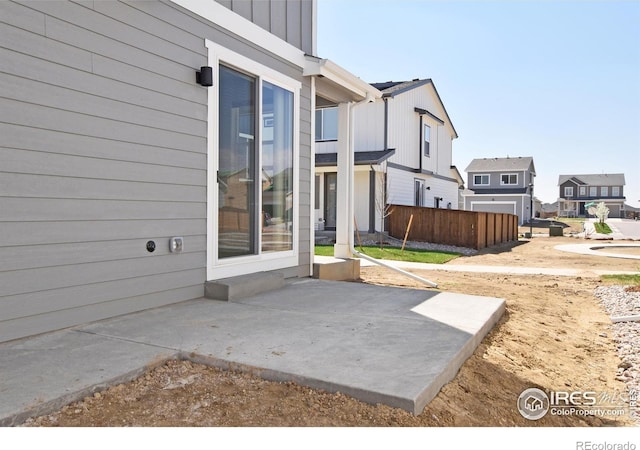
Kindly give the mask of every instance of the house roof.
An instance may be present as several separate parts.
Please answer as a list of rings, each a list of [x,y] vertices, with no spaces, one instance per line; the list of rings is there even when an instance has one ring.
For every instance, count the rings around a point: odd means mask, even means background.
[[[431,84],[436,95],[438,101],[442,107],[447,120],[452,128],[455,137],[456,139],[458,135],[435,86],[435,85],[431,79],[427,78],[428,79],[414,79],[410,81],[392,81],[372,83],[370,85],[382,92],[382,97],[393,97],[404,92],[426,85]],[[434,117],[438,120],[444,122],[441,118]]]
[[[624,174],[584,174],[580,175],[560,175],[559,178],[558,185],[562,185],[567,181],[572,181],[578,185],[605,186],[625,186],[625,181]]]
[[[354,165],[371,165],[380,164],[394,154],[395,154],[395,149],[387,149],[389,150],[372,151],[354,152]],[[337,166],[337,153],[316,153],[315,158],[315,164],[320,167],[325,166]]]
[[[525,171],[531,169],[535,175],[535,168],[532,157],[507,157],[505,158],[480,158],[472,160],[465,170],[467,172],[484,172]]]

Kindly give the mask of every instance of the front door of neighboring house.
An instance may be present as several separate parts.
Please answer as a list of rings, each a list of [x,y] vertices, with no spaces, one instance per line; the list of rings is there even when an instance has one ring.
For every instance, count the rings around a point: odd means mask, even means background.
[[[325,229],[332,230],[336,230],[337,196],[337,173],[325,173]]]

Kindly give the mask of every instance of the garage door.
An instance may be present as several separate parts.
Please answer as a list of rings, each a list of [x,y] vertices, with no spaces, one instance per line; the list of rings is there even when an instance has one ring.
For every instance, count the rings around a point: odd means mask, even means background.
[[[515,202],[506,203],[488,202],[473,202],[471,206],[472,206],[472,211],[486,212],[499,213],[503,213],[516,214],[515,209],[516,207]]]

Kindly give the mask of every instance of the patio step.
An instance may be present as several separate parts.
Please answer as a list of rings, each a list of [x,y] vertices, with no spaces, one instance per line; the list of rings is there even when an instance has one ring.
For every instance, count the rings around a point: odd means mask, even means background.
[[[211,299],[227,301],[233,301],[282,288],[286,286],[284,275],[278,272],[261,272],[205,282],[205,297]]]
[[[360,279],[360,259],[347,259],[328,257],[320,257],[316,256],[314,259],[313,270],[313,278],[324,280],[341,281],[356,281]]]

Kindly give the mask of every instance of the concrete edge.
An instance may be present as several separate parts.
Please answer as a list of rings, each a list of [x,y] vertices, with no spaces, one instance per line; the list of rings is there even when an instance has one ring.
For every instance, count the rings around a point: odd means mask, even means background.
[[[411,412],[415,410],[414,401],[402,397],[386,394],[373,392],[368,390],[345,385],[340,385],[315,378],[292,374],[272,369],[268,369],[225,360],[212,356],[206,356],[193,353],[182,353],[180,357],[191,362],[230,371],[236,371],[253,375],[267,381],[280,382],[291,382],[301,386],[325,391],[329,393],[340,393],[345,394],[355,399],[372,405],[381,404]]]
[[[471,336],[457,354],[451,360],[445,369],[437,376],[433,382],[414,399],[414,407],[413,411],[414,415],[419,415],[430,402],[435,398],[442,388],[442,387],[455,378],[463,364],[472,356],[479,345],[500,320],[506,310],[506,301],[502,299],[502,301],[484,324],[475,334],[471,334]]]
[[[178,357],[180,353],[176,353],[166,357],[157,358],[136,369],[112,378],[89,386],[85,388],[42,403],[35,403],[29,406],[21,412],[0,418],[0,427],[12,427],[19,426],[32,417],[37,417],[53,413],[68,405],[81,400],[98,392],[101,392],[119,384],[131,382],[149,370],[153,369],[162,365],[169,361]]]

